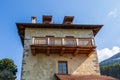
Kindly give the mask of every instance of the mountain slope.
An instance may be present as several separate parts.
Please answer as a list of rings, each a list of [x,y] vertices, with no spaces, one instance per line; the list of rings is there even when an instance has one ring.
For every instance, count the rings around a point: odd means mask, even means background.
[[[107,59],[101,62],[100,61],[100,66],[113,64],[120,64],[120,52]]]

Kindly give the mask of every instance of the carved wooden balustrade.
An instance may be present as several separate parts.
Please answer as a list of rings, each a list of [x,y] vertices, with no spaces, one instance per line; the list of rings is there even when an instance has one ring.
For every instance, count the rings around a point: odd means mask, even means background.
[[[48,55],[55,53],[59,53],[61,55],[66,54],[70,54],[70,53],[74,55],[72,56],[75,56],[80,53],[83,54],[81,53],[86,54],[84,53],[89,54],[94,51],[95,51],[96,45],[95,47],[94,39],[92,38],[77,38],[61,37],[33,37],[31,48],[33,56],[34,55],[36,55],[38,53],[46,53]]]

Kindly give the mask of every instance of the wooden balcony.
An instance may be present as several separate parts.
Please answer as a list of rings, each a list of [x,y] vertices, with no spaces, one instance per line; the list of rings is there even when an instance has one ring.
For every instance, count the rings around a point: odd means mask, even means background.
[[[32,39],[33,42],[31,46],[31,51],[33,55],[35,55],[39,53],[43,53],[47,55],[54,54],[59,54],[61,56],[65,54],[73,54],[71,55],[76,56],[78,54],[85,54],[90,55],[94,50],[95,52],[96,45],[95,47],[94,39],[92,38],[68,38],[70,37],[66,38],[68,37],[63,38],[57,37],[33,37],[33,41]]]

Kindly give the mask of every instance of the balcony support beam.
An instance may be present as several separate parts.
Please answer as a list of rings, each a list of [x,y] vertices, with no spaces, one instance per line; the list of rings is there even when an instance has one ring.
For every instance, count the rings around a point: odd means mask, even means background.
[[[78,54],[79,50],[79,48],[77,48],[74,53],[73,56],[76,56]]]
[[[31,49],[32,51],[32,55],[35,56],[36,56],[35,48],[33,46]]]
[[[65,52],[65,48],[62,48],[62,49],[59,55],[62,56],[63,56],[64,52]]]
[[[89,57],[91,55],[95,52],[95,49],[90,49],[90,51],[89,51],[87,56]]]
[[[46,55],[49,56],[50,56],[50,48],[48,46]]]

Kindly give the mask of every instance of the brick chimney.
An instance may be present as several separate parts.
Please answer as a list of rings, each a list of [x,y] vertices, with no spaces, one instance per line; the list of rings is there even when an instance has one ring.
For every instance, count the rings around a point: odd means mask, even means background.
[[[37,17],[33,16],[30,18],[32,19],[32,23],[36,23],[36,18]]]
[[[45,24],[51,24],[52,22],[52,16],[48,16],[44,15],[42,19],[44,25]]]
[[[74,16],[65,16],[63,22],[63,24],[72,24],[73,22]]]

